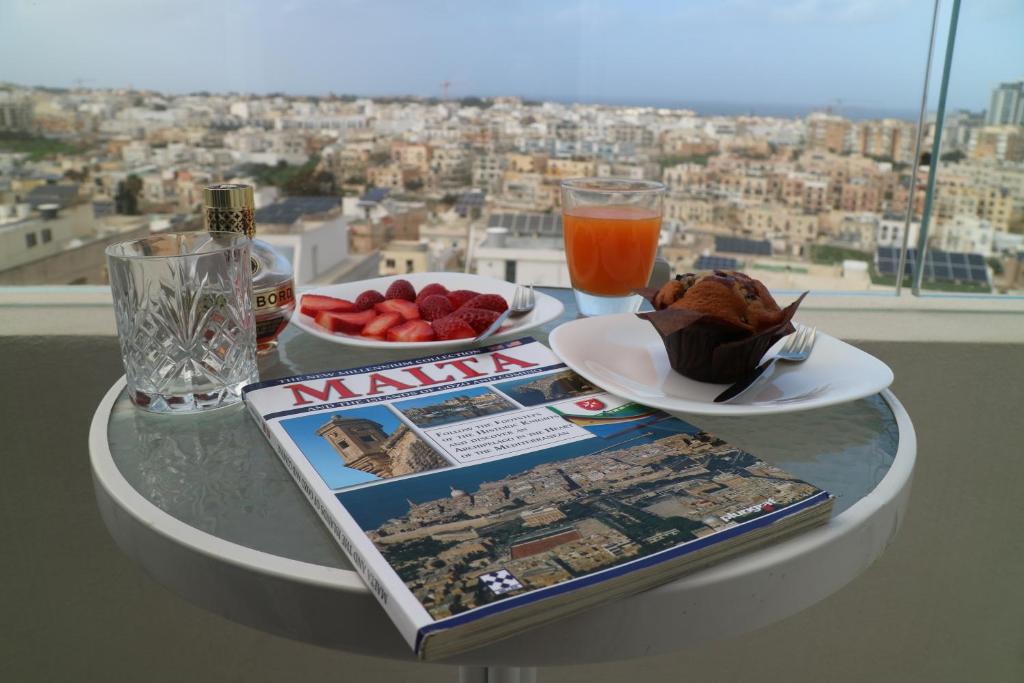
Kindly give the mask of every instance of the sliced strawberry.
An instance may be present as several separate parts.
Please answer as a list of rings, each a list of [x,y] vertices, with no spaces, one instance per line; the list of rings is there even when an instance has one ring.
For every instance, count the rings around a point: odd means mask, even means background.
[[[377,316],[376,312],[372,310],[340,313],[329,311],[323,311],[316,316],[316,323],[331,332],[342,332],[348,334],[357,334],[372,320]]]
[[[460,308],[471,308],[492,310],[501,313],[508,309],[508,305],[505,299],[499,295],[495,294],[481,294],[464,303]]]
[[[447,295],[448,291],[447,288],[440,284],[436,283],[432,283],[425,286],[418,292],[415,300],[417,304],[421,303],[426,297],[434,295]]]
[[[465,321],[450,315],[433,322],[433,328],[436,335],[439,340],[450,340],[468,338],[473,338],[478,335],[471,326]]]
[[[367,290],[360,294],[355,301],[355,305],[358,310],[367,310],[373,308],[375,304],[384,301],[385,297],[375,290]]]
[[[400,313],[382,313],[374,318],[361,329],[360,336],[370,337],[383,340],[388,330],[404,320]]]
[[[387,332],[387,340],[401,342],[422,342],[433,341],[435,338],[435,332],[428,321],[418,320],[410,320],[390,328]]]
[[[498,312],[485,309],[468,308],[464,307],[457,310],[449,316],[458,319],[462,320],[470,325],[477,334],[481,333],[497,319],[501,315]]]
[[[389,299],[375,305],[374,308],[378,313],[398,313],[406,320],[418,319],[421,318],[419,308],[411,300],[395,299]]]
[[[479,294],[477,292],[469,290],[456,290],[446,294],[454,310],[458,309],[465,303]]]
[[[418,300],[418,304],[421,318],[428,321],[436,320],[449,314],[454,310],[447,297],[442,294],[433,294],[422,300]]]
[[[416,293],[411,283],[403,279],[399,279],[392,282],[385,293],[384,297],[386,300],[395,299],[402,299],[410,302],[414,302],[416,298]]]
[[[300,313],[316,318],[317,314],[323,311],[328,311],[347,312],[356,310],[356,305],[350,301],[327,296],[312,294],[306,294],[301,297]]]

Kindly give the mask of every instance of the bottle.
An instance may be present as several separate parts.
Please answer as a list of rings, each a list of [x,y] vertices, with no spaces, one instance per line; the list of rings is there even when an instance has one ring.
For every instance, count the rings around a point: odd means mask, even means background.
[[[251,239],[251,258],[253,293],[253,303],[256,326],[257,355],[265,355],[275,349],[278,337],[289,321],[295,306],[293,271],[290,263],[265,242],[255,239],[255,219],[253,186],[241,184],[216,184],[204,188],[204,226],[207,231],[241,232]]]

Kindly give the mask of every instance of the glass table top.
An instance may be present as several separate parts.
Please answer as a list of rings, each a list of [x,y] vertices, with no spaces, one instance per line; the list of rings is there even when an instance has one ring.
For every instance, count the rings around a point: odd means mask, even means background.
[[[352,567],[312,509],[244,407],[237,406],[204,414],[161,416],[135,409],[123,392],[114,405],[108,426],[108,440],[113,461],[131,486],[160,509],[192,527],[246,547],[300,561],[347,569]],[[895,458],[899,438],[896,420],[887,402],[879,395],[842,405],[791,414],[753,417],[681,417],[836,495],[834,514],[839,514],[873,489],[884,476]],[[349,368],[423,355],[421,351],[392,352],[383,358],[380,350],[343,346],[315,338],[290,325],[280,338],[278,351],[260,362],[261,380],[324,370]],[[532,332],[532,336],[545,343],[552,329],[577,315],[570,290],[543,289],[562,301],[566,309],[562,317]]]

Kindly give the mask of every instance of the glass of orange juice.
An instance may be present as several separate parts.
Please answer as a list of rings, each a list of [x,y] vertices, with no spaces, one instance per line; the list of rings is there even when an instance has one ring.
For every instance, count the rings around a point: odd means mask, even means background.
[[[579,311],[585,316],[638,311],[642,299],[632,291],[646,286],[651,275],[659,241],[665,186],[660,182],[610,178],[565,179],[561,184],[562,217],[566,256],[570,278]]]

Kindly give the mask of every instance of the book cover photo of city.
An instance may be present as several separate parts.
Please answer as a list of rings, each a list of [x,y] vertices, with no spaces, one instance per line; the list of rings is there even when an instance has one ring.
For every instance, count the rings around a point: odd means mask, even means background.
[[[463,388],[456,392],[433,394],[394,403],[394,407],[398,410],[411,422],[422,429],[444,425],[515,410],[520,408],[503,396],[485,387],[477,387]]]
[[[642,411],[631,421],[589,428],[594,437],[510,458],[359,487],[335,495],[410,591],[434,619],[442,619],[500,600],[557,585],[686,544],[700,545],[700,540],[815,496],[820,490],[685,422],[665,414]]]
[[[573,371],[567,369],[537,377],[528,377],[495,384],[495,388],[514,399],[524,406],[532,406],[568,398],[599,392],[601,390]]]
[[[281,424],[298,449],[329,488],[334,490],[379,479],[449,467],[450,463],[433,449],[386,405],[372,405],[344,410],[320,412],[301,417],[283,420]]]

